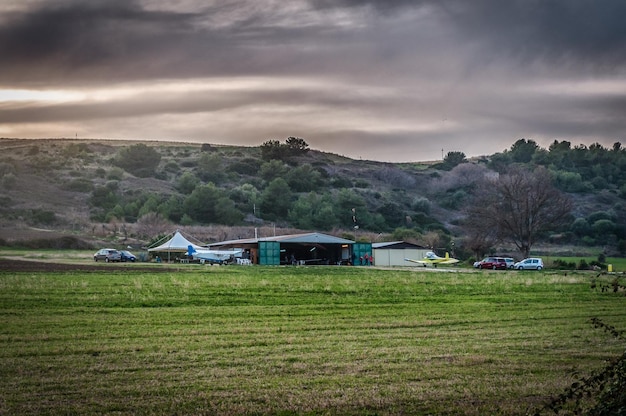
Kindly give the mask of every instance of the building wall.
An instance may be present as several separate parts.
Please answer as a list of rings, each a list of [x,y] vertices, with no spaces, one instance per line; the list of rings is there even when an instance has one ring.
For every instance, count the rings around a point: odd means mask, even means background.
[[[407,262],[403,259],[407,258],[414,260],[420,260],[425,257],[426,253],[430,250],[426,249],[410,249],[374,249],[374,264],[378,266],[415,266],[415,264]]]

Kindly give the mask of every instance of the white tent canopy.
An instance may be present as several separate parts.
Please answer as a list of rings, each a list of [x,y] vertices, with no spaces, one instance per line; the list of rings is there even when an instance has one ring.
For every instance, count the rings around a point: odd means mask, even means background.
[[[204,248],[199,245],[193,243],[188,240],[178,231],[176,231],[171,239],[156,247],[150,248],[147,250],[150,252],[182,252],[186,253],[190,244],[195,250]]]

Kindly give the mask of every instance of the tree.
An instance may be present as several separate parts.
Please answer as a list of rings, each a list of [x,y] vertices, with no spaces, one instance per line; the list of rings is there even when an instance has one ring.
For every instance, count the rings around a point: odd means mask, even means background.
[[[158,212],[158,210],[160,202],[159,198],[157,195],[151,194],[139,210],[138,215],[140,217],[152,212]]]
[[[176,223],[180,221],[184,214],[184,197],[176,195],[172,195],[159,206],[159,212],[163,214],[166,218]]]
[[[530,139],[527,141],[524,139],[520,139],[512,145],[510,150],[512,158],[516,162],[522,163],[526,163],[530,162],[535,152],[539,147],[535,141]]]
[[[161,160],[161,156],[158,151],[144,144],[140,143],[135,145],[121,149],[118,154],[114,162],[115,165],[138,177],[148,177],[154,175],[155,172]]]
[[[285,163],[279,160],[271,160],[262,164],[258,173],[258,177],[259,176],[266,181],[269,182],[279,177],[284,177],[287,173],[289,168]]]
[[[296,137],[290,137],[286,139],[286,145],[289,151],[289,155],[297,155],[306,153],[309,149],[308,148],[309,146],[304,139]]]
[[[271,220],[282,219],[286,219],[287,215],[292,203],[292,193],[290,187],[284,179],[280,178],[276,178],[266,187],[261,196],[260,208],[261,208],[261,217]]]
[[[497,230],[491,227],[491,223],[472,220],[469,216],[462,226],[465,232],[464,241],[464,245],[467,249],[471,250],[477,261],[488,252],[498,240]]]
[[[337,219],[334,210],[334,201],[330,194],[319,195],[311,191],[310,193],[302,195],[295,201],[292,207],[289,211],[289,220],[295,226],[302,229],[315,229],[326,230],[331,228],[337,224]]]
[[[259,199],[260,193],[258,189],[254,185],[247,183],[239,186],[232,189],[229,193],[229,197],[235,204],[238,209],[243,212],[248,213],[256,214],[255,209],[256,204]]]
[[[118,188],[117,182],[110,182],[105,186],[98,186],[94,188],[88,200],[89,204],[94,208],[98,208],[107,211],[113,208],[117,204],[119,203],[120,199],[117,192]]]
[[[360,228],[366,228],[371,222],[371,216],[367,208],[365,199],[354,191],[349,189],[341,189],[338,193],[335,199],[336,203],[336,211],[337,218],[341,225],[346,226],[351,228],[357,226]]]
[[[158,213],[151,212],[143,216],[138,219],[136,229],[139,237],[147,238],[152,236],[164,234],[172,229],[172,224],[166,219]]]
[[[567,219],[572,207],[572,203],[569,197],[557,190],[553,185],[550,173],[544,168],[539,168],[532,172],[519,167],[513,167],[506,173],[493,180],[487,180],[477,188],[474,200],[468,210],[468,220],[479,223],[489,230],[494,230],[502,240],[508,240],[514,243],[524,257],[528,257],[532,247],[541,233],[559,226]]]
[[[215,208],[216,219],[215,222],[232,226],[241,222],[244,216],[241,211],[236,208],[235,204],[232,200],[227,197],[220,197],[216,203]]]
[[[430,214],[431,206],[430,200],[428,198],[421,196],[414,198],[413,203],[412,201],[411,207],[414,211],[419,212],[426,214]]]
[[[217,153],[202,153],[198,161],[197,172],[199,178],[206,182],[211,182],[218,183],[223,180],[224,176],[223,169],[222,157]]]
[[[218,200],[222,196],[220,191],[212,182],[205,185],[198,185],[190,195],[185,199],[183,204],[185,213],[194,220],[203,223],[207,223],[214,222],[216,214],[215,206]]]
[[[601,219],[594,222],[591,226],[593,231],[596,236],[596,240],[604,244],[610,241],[610,239],[614,237],[614,233],[616,226],[614,222],[608,219]]]
[[[407,216],[404,210],[397,203],[391,202],[387,202],[380,206],[377,211],[383,218],[387,229],[390,230],[406,225],[407,220],[406,219]]]
[[[466,162],[466,155],[462,152],[456,151],[452,151],[447,153],[442,164],[442,169],[446,170],[450,170],[459,165]]]
[[[190,172],[184,172],[178,180],[176,187],[181,193],[186,194],[190,194],[196,187],[200,182],[198,178]]]
[[[577,218],[572,224],[570,228],[571,231],[578,237],[583,237],[589,235],[591,232],[591,227],[588,221],[584,218]]]
[[[286,176],[286,179],[291,189],[295,192],[307,192],[314,191],[322,184],[321,179],[321,174],[309,164],[304,164],[292,169]]]
[[[297,156],[308,152],[308,145],[304,139],[295,137],[289,137],[283,145],[277,140],[269,140],[265,142],[260,146],[262,159],[267,161],[275,159],[284,160],[290,156]]]
[[[431,249],[434,250],[438,247],[441,241],[441,234],[437,232],[433,231],[429,231],[421,237],[422,243],[422,244]]]
[[[263,160],[268,161],[275,159],[282,160],[284,156],[284,148],[278,140],[269,140],[265,142],[260,146],[261,152],[261,156]]]

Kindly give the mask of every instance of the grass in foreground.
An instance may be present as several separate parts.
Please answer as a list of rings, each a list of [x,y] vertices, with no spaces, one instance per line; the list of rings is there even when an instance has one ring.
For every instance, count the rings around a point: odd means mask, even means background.
[[[448,273],[339,267],[188,267],[189,271],[155,274],[132,270],[114,273],[0,273],[0,414],[93,414],[110,413],[165,414],[524,414],[537,408],[577,380],[605,366],[606,360],[624,353],[624,344],[594,328],[589,319],[596,317],[620,329],[626,328],[623,294],[592,290],[585,274],[517,272]]]

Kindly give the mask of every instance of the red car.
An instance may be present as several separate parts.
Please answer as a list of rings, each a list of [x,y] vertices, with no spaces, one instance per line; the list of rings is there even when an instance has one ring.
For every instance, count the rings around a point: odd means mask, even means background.
[[[476,267],[480,269],[507,270],[507,265],[505,258],[496,257],[488,257],[477,263]]]

